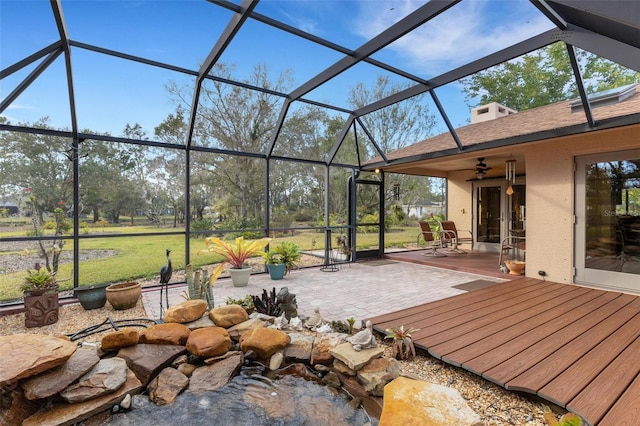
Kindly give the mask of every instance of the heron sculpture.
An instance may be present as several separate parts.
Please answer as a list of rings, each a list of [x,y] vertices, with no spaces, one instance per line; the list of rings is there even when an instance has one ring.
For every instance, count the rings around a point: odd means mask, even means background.
[[[160,317],[162,320],[163,314],[163,303],[162,296],[164,291],[165,295],[165,299],[167,310],[169,306],[168,293],[168,284],[171,278],[172,274],[172,264],[170,256],[171,249],[166,249],[167,264],[162,267],[160,271]]]

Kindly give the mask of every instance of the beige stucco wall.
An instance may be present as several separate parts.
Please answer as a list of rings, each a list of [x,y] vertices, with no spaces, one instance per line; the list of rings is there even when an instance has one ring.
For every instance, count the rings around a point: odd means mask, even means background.
[[[527,259],[526,276],[539,278],[538,271],[545,270],[548,279],[556,282],[573,283],[574,229],[573,223],[574,207],[574,156],[631,149],[640,149],[640,125],[636,125],[544,141],[510,148],[512,152],[516,149],[525,154],[526,170],[526,197]],[[469,230],[472,225],[472,186],[462,175],[453,173],[448,176],[448,207],[449,217],[457,223],[464,223]],[[500,150],[495,150],[495,154],[499,154]]]

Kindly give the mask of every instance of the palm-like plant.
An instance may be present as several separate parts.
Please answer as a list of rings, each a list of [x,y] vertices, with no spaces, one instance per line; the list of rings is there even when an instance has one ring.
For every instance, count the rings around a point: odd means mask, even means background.
[[[400,327],[387,329],[385,331],[385,339],[393,339],[392,348],[392,354],[395,359],[407,359],[411,356],[415,356],[416,354],[415,348],[412,340],[411,333],[418,330],[411,327],[405,330],[403,324]]]
[[[258,240],[249,240],[245,241],[243,237],[239,237],[235,239],[235,243],[226,242],[217,237],[209,237],[204,240],[207,247],[207,251],[222,256],[224,260],[212,272],[209,280],[210,286],[214,283],[220,275],[225,265],[229,264],[232,269],[242,269],[246,261],[253,256],[261,256],[265,254],[263,250],[270,242],[271,238],[265,237]]]

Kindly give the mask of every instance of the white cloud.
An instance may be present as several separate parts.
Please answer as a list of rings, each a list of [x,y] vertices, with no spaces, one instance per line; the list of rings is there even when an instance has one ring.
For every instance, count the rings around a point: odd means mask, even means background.
[[[512,0],[508,1],[493,0],[483,1],[474,0],[459,3],[386,48],[391,50],[408,62],[404,65],[416,69],[418,73],[433,76],[507,47],[551,28],[552,24],[529,4]],[[357,30],[364,37],[372,37],[424,4],[415,0],[373,2],[378,7],[370,8],[371,2],[364,2]]]

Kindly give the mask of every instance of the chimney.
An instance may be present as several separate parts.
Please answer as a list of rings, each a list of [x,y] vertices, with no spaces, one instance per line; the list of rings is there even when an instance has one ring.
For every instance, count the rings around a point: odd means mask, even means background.
[[[471,110],[471,124],[488,121],[508,115],[517,113],[517,111],[495,102],[493,102],[488,104],[476,107]]]

